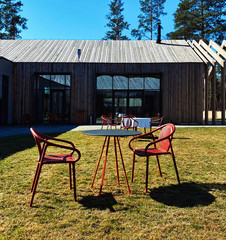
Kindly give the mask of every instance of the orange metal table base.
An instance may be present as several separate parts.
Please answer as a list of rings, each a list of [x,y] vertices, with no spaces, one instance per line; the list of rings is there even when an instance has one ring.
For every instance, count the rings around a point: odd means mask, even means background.
[[[106,145],[106,151],[104,160],[104,164],[103,169],[101,181],[100,188],[98,196],[101,196],[104,180],[106,167],[108,154],[110,140],[111,136],[106,136],[104,142],[101,152],[96,168],[95,172],[91,186],[91,190],[95,193],[93,189],[93,187],[96,176],[100,163],[104,151],[105,145]],[[119,186],[120,184],[119,175],[118,164],[118,160],[117,147],[118,147],[121,159],[125,177],[126,182],[129,195],[131,193],[128,181],[125,167],[124,163],[121,149],[119,139],[119,137],[115,136],[114,137],[114,144],[115,156],[116,164],[117,182]],[[107,146],[106,144],[107,143]]]

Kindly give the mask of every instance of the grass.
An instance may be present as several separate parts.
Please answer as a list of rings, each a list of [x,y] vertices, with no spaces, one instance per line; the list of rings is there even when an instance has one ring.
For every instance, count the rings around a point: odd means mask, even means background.
[[[178,187],[172,162],[169,156],[161,156],[160,161],[164,178],[159,177],[155,157],[150,162],[150,169],[149,192],[144,194],[145,176],[145,162],[143,158],[137,158],[134,183],[130,185],[132,193],[128,196],[123,174],[120,170],[121,188],[116,183],[115,163],[111,153],[108,163],[102,198],[97,197],[90,191],[90,186],[103,141],[103,137],[97,137],[84,135],[80,132],[68,132],[57,136],[62,138],[72,140],[82,153],[82,157],[76,166],[77,176],[77,187],[78,203],[73,202],[73,192],[69,190],[68,175],[68,166],[59,165],[44,166],[34,200],[33,207],[29,209],[29,204],[31,193],[29,192],[36,167],[37,151],[33,138],[29,135],[6,137],[0,139],[0,239],[148,239],[226,239],[225,228],[225,190],[226,128],[203,128],[177,128],[174,137],[173,144],[182,185]],[[130,181],[132,153],[128,148],[128,138],[121,138],[121,143],[128,176]],[[146,139],[136,144],[147,144]],[[98,180],[95,185],[98,189]]]

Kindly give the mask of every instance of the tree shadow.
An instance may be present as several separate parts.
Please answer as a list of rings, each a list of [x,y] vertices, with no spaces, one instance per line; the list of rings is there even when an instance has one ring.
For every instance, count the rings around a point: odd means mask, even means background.
[[[18,135],[3,137],[1,137],[0,146],[0,161],[9,156],[21,151],[23,151],[27,149],[29,149],[35,146],[36,144],[32,135],[30,134],[20,134],[22,135]],[[63,133],[50,133],[49,136],[56,137]]]
[[[85,207],[90,209],[95,208],[100,210],[104,210],[109,209],[111,213],[112,212],[115,212],[115,210],[113,207],[113,205],[117,204],[117,202],[112,194],[113,193],[105,193],[100,196],[95,196],[91,195],[83,197],[82,199],[78,201],[81,204]]]
[[[215,198],[209,191],[213,189],[225,190],[226,186],[225,184],[206,184],[196,183],[190,182],[192,183],[184,183],[180,185],[174,185],[161,187],[152,189],[150,195],[151,198],[166,205],[170,206],[174,206],[182,208],[200,206],[207,206],[214,202]]]

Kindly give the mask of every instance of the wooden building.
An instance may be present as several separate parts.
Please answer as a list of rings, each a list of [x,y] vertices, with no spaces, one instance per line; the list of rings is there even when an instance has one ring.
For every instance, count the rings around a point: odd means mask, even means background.
[[[143,117],[152,117],[156,115],[165,115],[165,121],[177,124],[202,124],[203,120],[204,100],[204,80],[203,76],[205,63],[185,40],[165,40],[160,43],[153,41],[92,41],[86,40],[82,41],[64,40],[0,40],[0,87],[1,106],[7,103],[7,108],[1,109],[1,124],[23,124],[31,120],[38,123],[62,123],[85,124],[95,124],[101,114],[111,114],[116,117],[119,113],[129,113]]]

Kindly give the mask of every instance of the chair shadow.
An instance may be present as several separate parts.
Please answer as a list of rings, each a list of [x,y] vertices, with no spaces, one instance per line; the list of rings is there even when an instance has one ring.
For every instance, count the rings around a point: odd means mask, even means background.
[[[226,184],[203,184],[191,182],[192,183],[183,183],[180,185],[174,185],[161,187],[152,189],[150,195],[151,198],[166,205],[171,206],[175,206],[181,208],[200,206],[207,206],[214,202],[215,201],[215,197],[210,193],[209,192],[210,190],[216,188],[221,190],[225,189]]]
[[[117,202],[112,194],[113,193],[105,193],[100,196],[95,196],[91,195],[83,197],[82,199],[78,201],[81,204],[85,207],[90,209],[95,208],[100,210],[104,210],[109,209],[111,213],[112,212],[115,212],[115,210],[113,207],[113,205],[117,204],[119,202]]]

